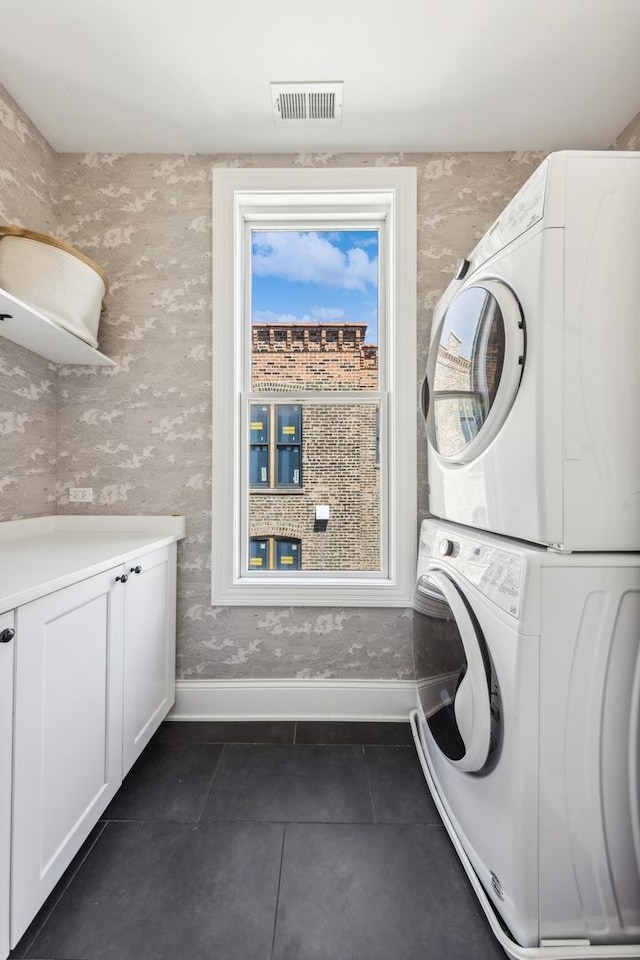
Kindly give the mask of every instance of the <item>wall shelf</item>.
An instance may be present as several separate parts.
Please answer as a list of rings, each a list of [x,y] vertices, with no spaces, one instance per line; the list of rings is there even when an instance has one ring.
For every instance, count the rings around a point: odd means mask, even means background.
[[[19,345],[55,363],[111,366],[115,365],[113,361],[85,342],[46,317],[35,309],[0,288],[0,315],[6,316],[0,323],[0,335]]]

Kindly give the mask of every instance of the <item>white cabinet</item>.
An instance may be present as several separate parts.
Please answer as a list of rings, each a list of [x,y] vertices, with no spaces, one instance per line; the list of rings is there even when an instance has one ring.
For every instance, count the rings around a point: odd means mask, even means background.
[[[14,623],[13,612],[0,615],[0,958],[9,954],[9,921],[10,871],[11,818],[12,737],[12,730],[15,641],[12,636]]]
[[[116,582],[111,570],[19,607],[16,613],[13,818],[11,901],[11,939],[14,946],[65,870],[121,784],[122,774],[122,674],[124,585]]]
[[[14,947],[115,794],[127,772],[172,706],[175,696],[175,637],[176,543],[172,543],[22,605],[11,615],[0,616],[0,628],[15,625],[15,639],[0,646],[0,960]],[[9,796],[12,767],[14,788]],[[11,731],[13,693],[13,739]],[[9,882],[9,841],[11,850]]]
[[[124,592],[124,695],[123,718],[123,776],[127,773],[175,701],[175,616],[176,544],[171,545],[135,559],[124,568],[128,578]]]

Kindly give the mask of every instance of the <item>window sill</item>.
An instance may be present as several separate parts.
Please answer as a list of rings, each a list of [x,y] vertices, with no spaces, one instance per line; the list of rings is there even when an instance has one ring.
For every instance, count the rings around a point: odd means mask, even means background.
[[[304,488],[249,488],[249,492],[250,496],[257,495],[273,495],[277,496],[290,495],[298,496],[304,494]]]
[[[357,574],[312,575],[305,571],[291,572],[262,570],[237,578],[230,584],[214,583],[212,602],[214,606],[323,606],[392,607],[411,608],[413,600],[413,590],[408,591],[403,583],[374,575],[364,577]],[[411,564],[407,559],[406,566],[410,568]]]

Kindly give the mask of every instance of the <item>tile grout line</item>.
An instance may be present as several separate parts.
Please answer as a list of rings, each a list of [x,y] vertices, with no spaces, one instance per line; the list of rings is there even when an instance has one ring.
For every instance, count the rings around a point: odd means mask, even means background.
[[[98,833],[86,852],[73,871],[67,870],[63,876],[66,877],[66,872],[70,873],[60,892],[60,894],[56,899],[55,903],[53,904],[31,939],[22,952],[24,956],[28,956],[37,939],[43,931],[55,911],[59,905],[73,880],[92,851],[105,830],[110,821],[97,821],[103,824],[102,828]]]
[[[363,762],[364,762],[370,801],[373,823],[375,826],[377,823],[373,793],[373,792],[369,770],[369,764],[367,763],[366,746],[362,744]]]
[[[270,960],[273,960],[275,948],[280,895],[283,869],[285,840],[286,838],[287,823],[283,823],[283,829],[280,866],[279,871],[277,891],[274,914],[273,932],[272,939],[272,944],[270,956]]]
[[[221,763],[222,758],[225,752],[227,744],[224,743],[217,760],[210,783],[203,802],[198,816],[195,821],[195,823],[202,823],[202,816],[204,812],[213,787],[214,782]]]

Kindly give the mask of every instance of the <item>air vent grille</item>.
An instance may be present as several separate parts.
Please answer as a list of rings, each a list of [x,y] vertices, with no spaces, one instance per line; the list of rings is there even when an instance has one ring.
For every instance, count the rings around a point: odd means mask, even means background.
[[[279,125],[294,123],[336,125],[341,121],[343,82],[311,83],[271,83],[271,89],[275,123]]]
[[[282,93],[278,99],[278,107],[280,114],[281,120],[305,120],[307,117],[307,96],[303,93]]]
[[[316,120],[331,120],[335,119],[335,94],[331,93],[313,93],[309,95],[309,114],[311,119]]]

